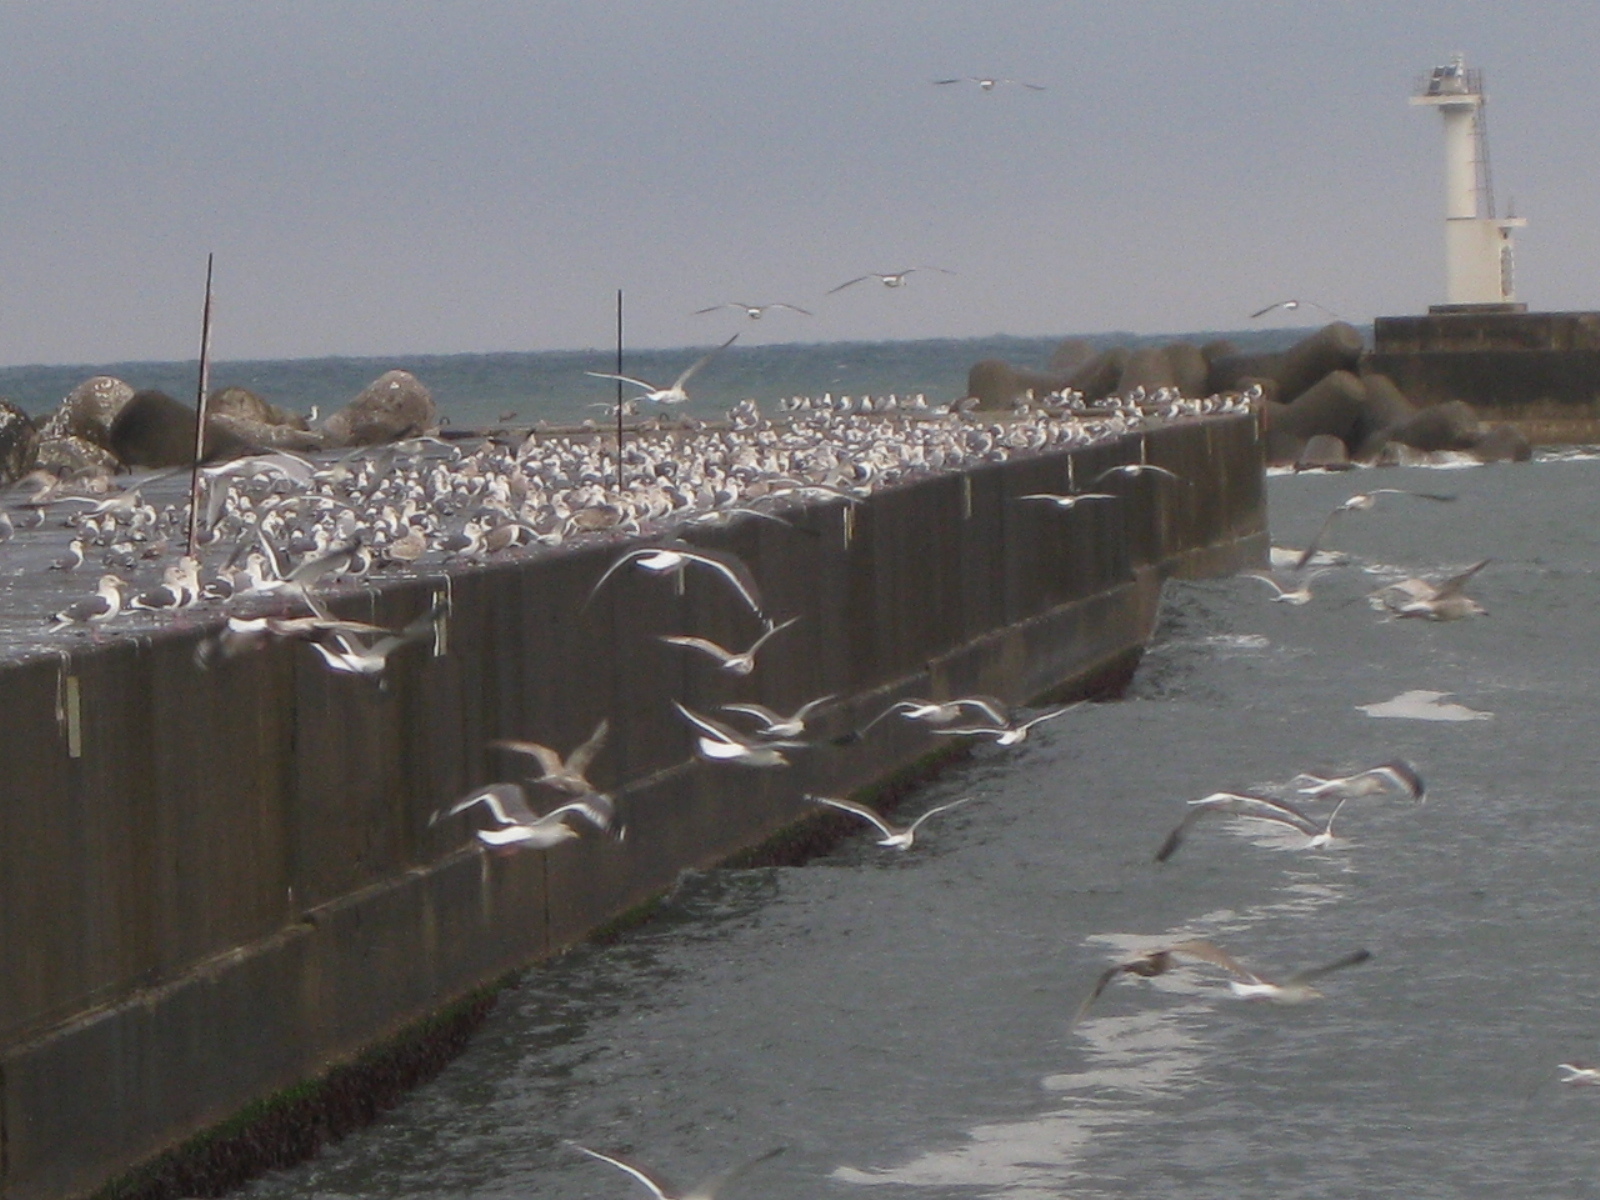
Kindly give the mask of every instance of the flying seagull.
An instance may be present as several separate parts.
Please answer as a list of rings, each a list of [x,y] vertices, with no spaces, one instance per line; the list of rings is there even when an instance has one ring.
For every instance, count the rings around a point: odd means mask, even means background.
[[[805,732],[807,719],[815,709],[835,698],[834,694],[829,694],[803,704],[789,716],[784,716],[765,706],[757,703],[729,703],[721,706],[722,711],[750,716],[763,722],[763,728],[755,732],[755,736],[764,739],[789,739],[798,738]]]
[[[579,796],[591,794],[596,790],[586,777],[587,768],[603,747],[609,732],[609,720],[603,717],[588,739],[572,751],[565,760],[551,748],[530,741],[510,740],[496,740],[489,743],[489,747],[506,750],[535,758],[541,768],[541,775],[532,782],[545,784],[568,794]]]
[[[1271,602],[1280,602],[1302,607],[1312,599],[1310,584],[1324,572],[1316,571],[1302,579],[1297,586],[1287,588],[1274,576],[1270,572],[1258,570],[1248,570],[1240,573],[1245,576],[1258,579],[1272,587],[1275,593]]]
[[[1420,595],[1397,605],[1388,605],[1395,609],[1397,618],[1418,618],[1436,621],[1446,621],[1487,614],[1487,610],[1476,601],[1464,594],[1464,585],[1491,560],[1485,559],[1438,585],[1430,595]]]
[[[1339,970],[1365,962],[1371,958],[1370,952],[1364,949],[1355,951],[1329,963],[1299,971],[1278,983],[1248,969],[1217,946],[1205,941],[1193,941],[1174,947],[1174,951],[1209,962],[1236,976],[1229,984],[1230,990],[1239,997],[1249,999],[1264,999],[1277,1004],[1298,1004],[1321,997],[1321,993],[1310,985],[1312,981]]]
[[[1050,709],[1024,721],[1011,720],[998,726],[978,724],[961,726],[934,727],[931,732],[938,735],[992,738],[997,745],[1009,747],[1025,741],[1032,728],[1042,723],[1055,719],[1082,705],[1084,700]]]
[[[568,816],[580,817],[602,831],[610,830],[614,816],[614,809],[610,798],[602,794],[591,794],[562,805],[542,816],[535,814],[528,805],[524,789],[516,783],[493,783],[477,789],[448,809],[434,814],[428,824],[435,824],[440,818],[457,815],[479,804],[488,808],[497,828],[477,830],[478,840],[493,848],[546,849],[579,836],[579,832],[564,822]]]
[[[856,277],[828,290],[826,294],[830,295],[862,282],[875,279],[886,287],[897,288],[905,284],[908,276],[917,271],[934,271],[951,275],[956,273],[943,268],[922,266],[910,268],[897,272],[885,273],[873,272]]]
[[[977,84],[982,92],[991,93],[1000,85],[1015,85],[1038,91],[1047,90],[1046,86],[1024,81],[1006,78],[968,76],[932,81],[935,86],[943,86],[971,82]]]
[[[1147,474],[1153,474],[1181,482],[1181,477],[1171,470],[1150,463],[1129,463],[1112,467],[1103,472],[1093,480],[1091,486],[1112,477],[1135,478]]]
[[[1122,498],[1108,493],[1085,492],[1062,495],[1049,493],[1030,494],[1019,497],[1020,500],[1029,500],[1048,501],[1063,510],[1070,510],[1081,502],[1093,500],[1117,500]]]
[[[940,702],[917,699],[906,699],[895,702],[859,729],[833,739],[835,745],[847,745],[861,740],[870,729],[889,716],[899,714],[907,720],[937,728],[953,724],[969,712],[974,714],[974,719],[992,728],[1006,728],[1011,720],[1009,707],[995,697],[979,695]]]
[[[865,820],[877,828],[884,835],[876,844],[904,851],[910,849],[914,842],[916,832],[921,825],[933,816],[968,802],[975,797],[968,797],[933,807],[922,814],[907,826],[892,825],[880,814],[869,806],[845,799],[839,799],[807,794],[806,800],[850,813]]]
[[[693,376],[732,344],[740,336],[736,333],[726,341],[694,362],[680,374],[672,384],[664,387],[651,382],[627,375],[589,371],[585,373],[596,378],[618,380],[643,388],[643,393],[633,399],[672,405],[685,403],[689,398],[684,387]]]
[[[1295,299],[1288,299],[1273,303],[1250,314],[1249,319],[1257,319],[1280,308],[1286,311],[1294,311],[1303,306],[1317,309],[1336,321],[1344,319],[1328,308],[1314,302]]]
[[[786,1147],[778,1147],[737,1165],[707,1177],[688,1191],[681,1193],[669,1191],[666,1183],[657,1176],[632,1162],[591,1149],[570,1140],[567,1144],[597,1160],[607,1163],[628,1174],[645,1186],[657,1200],[713,1200],[721,1189],[754,1167],[782,1153]]]
[[[1182,821],[1169,833],[1155,855],[1156,863],[1164,863],[1178,850],[1189,829],[1201,819],[1218,813],[1265,821],[1288,826],[1305,834],[1311,839],[1306,848],[1320,848],[1332,842],[1332,822],[1338,811],[1337,807],[1326,821],[1320,823],[1291,803],[1273,798],[1244,793],[1218,792],[1190,802],[1190,809]]]
[[[1452,494],[1421,492],[1397,488],[1380,488],[1352,495],[1331,511],[1294,564],[1294,569],[1298,571],[1306,566],[1316,552],[1322,539],[1338,517],[1350,512],[1372,510],[1381,495],[1400,495],[1442,503],[1455,502],[1456,496]]]
[[[1438,601],[1449,601],[1454,597],[1465,600],[1461,593],[1467,583],[1492,560],[1484,558],[1465,570],[1437,584],[1418,578],[1408,578],[1386,586],[1371,594],[1369,598],[1375,608],[1387,608],[1403,616],[1407,609],[1420,605],[1424,609]],[[1477,608],[1477,612],[1463,612],[1455,615],[1478,615],[1482,610]],[[1465,601],[1476,610],[1475,602]],[[1422,610],[1410,615],[1425,615]]]
[[[777,625],[768,622],[766,630],[742,653],[731,652],[710,640],[694,636],[674,635],[658,635],[660,640],[666,643],[686,647],[700,651],[717,660],[719,669],[737,676],[747,676],[754,671],[756,654],[770,638],[797,622],[800,618],[796,617]]]
[[[1418,802],[1426,802],[1426,790],[1424,782],[1414,765],[1403,759],[1395,759],[1344,777],[1325,777],[1303,773],[1290,782],[1303,795],[1313,798],[1337,797],[1346,798],[1376,794],[1391,786],[1399,789]]]
[[[663,575],[679,572],[691,564],[698,564],[719,574],[729,582],[758,617],[763,616],[759,588],[747,565],[735,555],[722,551],[696,548],[680,541],[656,547],[640,547],[626,552],[610,565],[591,590],[590,600],[614,573],[626,565],[633,564],[654,574]]]
[[[814,315],[811,311],[789,303],[779,302],[755,305],[742,302],[729,302],[694,311],[694,315],[703,315],[729,308],[743,311],[747,317],[753,320],[760,320],[769,310],[782,309],[809,316]]]
[[[685,719],[699,730],[696,747],[698,756],[709,762],[726,763],[754,768],[777,768],[791,765],[789,759],[781,752],[785,749],[804,749],[805,743],[789,739],[769,740],[746,736],[718,721],[697,713],[674,700],[674,706]]]

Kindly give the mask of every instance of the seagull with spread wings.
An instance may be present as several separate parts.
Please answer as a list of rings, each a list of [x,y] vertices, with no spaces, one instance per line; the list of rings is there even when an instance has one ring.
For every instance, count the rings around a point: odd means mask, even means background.
[[[669,405],[684,404],[689,398],[685,388],[691,378],[731,345],[739,335],[735,334],[719,346],[695,361],[679,375],[671,385],[663,386],[635,377],[621,374],[586,371],[589,376],[604,379],[618,380],[643,388],[643,393],[633,399]]]

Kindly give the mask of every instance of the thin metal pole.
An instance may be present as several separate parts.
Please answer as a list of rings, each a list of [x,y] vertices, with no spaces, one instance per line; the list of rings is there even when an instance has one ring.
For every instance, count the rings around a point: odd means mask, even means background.
[[[209,388],[209,354],[212,324],[213,296],[212,289],[214,253],[208,253],[197,390],[197,410],[195,448],[191,479],[189,524],[186,555],[193,557],[196,551],[198,530],[200,465],[203,458],[207,400]]]
[[[619,377],[616,381],[617,462],[617,482],[619,497],[623,489],[623,448],[624,436],[623,413],[623,382]],[[623,369],[623,290],[618,288],[616,311],[616,360],[615,373],[620,376]]]

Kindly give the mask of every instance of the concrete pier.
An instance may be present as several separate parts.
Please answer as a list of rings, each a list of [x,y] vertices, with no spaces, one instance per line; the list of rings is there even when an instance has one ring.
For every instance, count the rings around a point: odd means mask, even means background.
[[[803,619],[771,644],[753,677],[730,680],[654,636],[689,631],[730,645],[748,638],[750,617],[719,585],[689,572],[683,586],[625,571],[591,600],[591,588],[625,543],[595,544],[454,572],[449,654],[410,650],[391,663],[385,686],[327,672],[307,646],[284,642],[202,671],[193,654],[207,627],[173,628],[1,666],[0,763],[0,1196],[12,1200],[82,1195],[271,1094],[310,1079],[509,972],[556,952],[669,886],[682,869],[716,863],[813,813],[802,792],[846,793],[879,781],[928,753],[928,739],[911,726],[886,721],[858,746],[825,744],[899,696],[992,692],[1011,702],[1077,694],[1127,676],[1153,624],[1163,577],[1217,573],[1264,561],[1266,538],[1261,448],[1251,416],[1183,421],[1104,444],[922,479],[850,506],[833,500],[800,511],[793,527],[753,520],[692,532],[692,541],[737,552],[753,569],[774,617]],[[613,732],[590,777],[616,797],[627,840],[584,839],[549,851],[485,857],[461,818],[428,824],[433,813],[482,782],[516,777],[519,767],[485,748],[495,738],[530,738],[565,749],[583,741],[603,716]],[[705,711],[739,698],[786,710],[828,692],[839,696],[815,722],[821,744],[784,771],[749,771],[700,763],[670,701]],[[1124,500],[1062,512],[1018,497],[1085,486],[1108,466],[1143,460],[1177,472],[1182,484],[1151,475],[1108,483]],[[425,608],[437,582],[409,579],[340,598],[347,616],[393,625]]]

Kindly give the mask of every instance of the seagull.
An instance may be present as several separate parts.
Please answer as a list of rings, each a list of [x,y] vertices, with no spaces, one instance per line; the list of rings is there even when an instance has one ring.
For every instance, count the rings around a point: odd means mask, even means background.
[[[642,1167],[622,1159],[596,1151],[570,1140],[567,1144],[593,1158],[609,1164],[630,1175],[647,1187],[656,1200],[713,1200],[722,1188],[754,1167],[782,1153],[786,1147],[777,1147],[747,1161],[707,1177],[688,1191],[680,1194],[668,1191],[666,1183]]]
[[[641,387],[645,391],[634,399],[669,405],[684,404],[689,398],[684,387],[693,376],[732,344],[740,336],[736,333],[726,341],[694,362],[680,374],[670,386],[663,387],[645,380],[625,375],[590,371],[585,373],[596,378],[618,380]]]
[[[1564,1063],[1557,1064],[1557,1068],[1565,1073],[1559,1082],[1563,1084],[1581,1086],[1600,1086],[1600,1068],[1589,1067],[1578,1063]]]
[[[941,702],[913,699],[900,700],[885,709],[860,729],[833,739],[835,745],[847,745],[861,740],[870,729],[886,718],[898,713],[907,720],[935,727],[945,726],[961,719],[964,713],[971,711],[995,728],[1006,728],[1010,722],[1010,710],[1002,701],[990,696],[972,696]]]
[[[1368,511],[1375,507],[1379,496],[1391,494],[1444,503],[1453,502],[1458,498],[1452,494],[1421,492],[1397,488],[1380,488],[1352,495],[1329,513],[1294,565],[1295,571],[1304,568],[1315,554],[1322,539],[1339,516],[1352,511]]]
[[[441,602],[436,602],[431,608],[398,632],[388,632],[368,646],[362,645],[357,635],[334,629],[324,628],[313,634],[312,648],[320,654],[329,668],[336,672],[371,677],[380,676],[386,668],[388,657],[397,650],[432,635],[438,647],[439,624],[444,612]]]
[[[1240,573],[1245,576],[1261,580],[1273,588],[1275,594],[1272,598],[1272,602],[1281,602],[1296,606],[1302,606],[1310,602],[1312,598],[1309,584],[1325,572],[1318,570],[1307,576],[1300,582],[1298,587],[1287,589],[1269,572],[1258,570],[1248,570]]]
[[[1132,960],[1112,966],[1101,973],[1092,991],[1081,1003],[1069,1023],[1069,1029],[1080,1023],[1087,1014],[1092,1005],[1116,977],[1126,974],[1146,978],[1152,978],[1165,974],[1176,966],[1175,956],[1183,951],[1183,946],[1177,946],[1151,951]]]
[[[906,851],[913,845],[917,829],[932,816],[968,802],[975,797],[968,797],[933,807],[922,814],[908,826],[892,826],[878,812],[866,805],[851,801],[808,794],[805,798],[810,801],[856,815],[874,825],[883,835],[876,845]]]
[[[769,311],[775,309],[783,309],[809,316],[814,315],[811,311],[791,304],[782,302],[753,305],[741,302],[729,302],[694,311],[694,315],[702,315],[728,308],[742,310],[751,320],[759,320]]]
[[[1170,470],[1150,463],[1129,463],[1110,468],[1103,472],[1093,480],[1091,486],[1111,477],[1135,478],[1148,473],[1163,476],[1181,482],[1181,477]]]
[[[745,602],[758,617],[763,616],[759,589],[747,565],[735,555],[727,552],[696,548],[680,541],[662,546],[637,548],[626,552],[610,565],[591,590],[590,600],[616,571],[631,563],[653,573],[662,575],[680,571],[693,562],[718,572],[732,584]]]
[[[1019,497],[1020,500],[1030,500],[1049,501],[1061,509],[1070,510],[1081,502],[1092,500],[1118,500],[1122,497],[1107,493],[1084,492],[1064,495],[1047,493],[1031,494]]]
[[[1397,605],[1385,603],[1395,609],[1397,618],[1418,618],[1436,621],[1447,621],[1487,614],[1486,610],[1476,601],[1465,595],[1463,590],[1466,583],[1491,560],[1485,559],[1436,586],[1430,594],[1419,594]],[[1394,589],[1404,595],[1406,590],[1402,585],[1394,585]],[[1413,584],[1419,581],[1407,580],[1404,584]]]
[[[1217,792],[1190,802],[1190,810],[1179,824],[1167,836],[1155,856],[1156,863],[1164,863],[1177,851],[1190,828],[1206,816],[1219,813],[1282,824],[1306,834],[1310,839],[1306,848],[1321,848],[1332,842],[1332,821],[1339,811],[1337,806],[1326,822],[1319,823],[1290,802],[1246,793]]]
[[[979,725],[934,728],[930,732],[938,735],[980,737],[991,737],[998,746],[1010,747],[1025,741],[1030,730],[1041,723],[1052,720],[1081,706],[1086,701],[1079,701],[1072,704],[1055,707],[1020,723],[1013,720],[999,726]]]
[[[1294,311],[1303,306],[1314,308],[1324,313],[1336,321],[1344,319],[1328,308],[1314,302],[1295,299],[1289,299],[1272,303],[1265,307],[1250,314],[1249,319],[1257,319],[1280,308],[1289,311]]]
[[[51,628],[50,633],[75,624],[100,624],[114,619],[122,610],[122,595],[120,589],[126,582],[113,573],[101,577],[95,594],[77,601],[54,615],[55,624]]]
[[[706,761],[723,762],[754,768],[777,768],[792,765],[781,751],[785,749],[803,749],[807,744],[793,740],[762,740],[748,737],[713,719],[694,712],[675,700],[674,706],[684,718],[701,731],[697,741],[697,754]]]
[[[908,276],[917,271],[934,271],[951,275],[956,273],[942,268],[925,266],[909,268],[899,272],[885,273],[874,272],[859,276],[828,290],[827,294],[833,294],[861,282],[875,279],[886,287],[897,288],[904,285]]]
[[[609,720],[603,717],[588,739],[572,751],[565,760],[549,747],[528,741],[510,740],[496,740],[489,743],[490,747],[535,757],[541,769],[541,776],[533,782],[546,784],[568,794],[579,796],[593,794],[596,790],[585,776],[589,765],[603,747],[609,732]]]
[[[562,805],[542,816],[536,815],[528,805],[524,789],[516,783],[493,783],[477,789],[448,809],[434,814],[429,821],[430,826],[442,818],[457,815],[478,804],[486,805],[499,827],[477,831],[478,840],[491,847],[546,849],[579,836],[579,831],[564,822],[568,815],[577,815],[604,832],[610,829],[615,816],[611,798],[602,794],[590,794]]]
[[[1368,597],[1375,608],[1386,608],[1401,614],[1408,608],[1419,604],[1425,606],[1442,599],[1447,600],[1454,596],[1459,596],[1466,583],[1492,560],[1484,559],[1438,584],[1417,578],[1408,578],[1381,588]],[[1476,615],[1471,612],[1458,615]]]
[[[82,565],[85,559],[85,543],[81,537],[76,537],[70,541],[67,554],[51,563],[48,570],[73,571]]]
[[[1297,775],[1291,783],[1301,795],[1316,798],[1336,796],[1345,798],[1377,794],[1391,785],[1398,788],[1420,803],[1426,800],[1425,784],[1414,766],[1406,760],[1395,759],[1345,777],[1323,777],[1304,773]]]
[[[1019,80],[988,77],[973,77],[969,76],[931,81],[936,87],[969,82],[977,84],[982,92],[991,93],[1000,85],[1017,85],[1036,91],[1048,90],[1045,86]]]
[[[763,645],[773,636],[797,622],[800,618],[796,617],[777,625],[767,622],[767,628],[746,651],[739,653],[730,652],[719,645],[706,639],[693,636],[673,635],[658,635],[661,641],[698,650],[718,660],[719,669],[737,676],[749,676],[755,668],[755,657]]]
[[[762,721],[765,727],[755,732],[757,737],[765,739],[790,739],[800,737],[805,731],[807,718],[817,708],[835,698],[835,694],[829,694],[803,704],[791,715],[786,717],[763,705],[755,703],[736,703],[721,705],[722,711],[747,715]]]
[[[1229,981],[1230,990],[1237,996],[1247,999],[1265,999],[1273,1003],[1288,1005],[1303,1003],[1320,997],[1322,993],[1310,986],[1311,981],[1336,971],[1365,962],[1371,958],[1370,950],[1360,949],[1327,964],[1302,970],[1288,977],[1281,983],[1275,982],[1248,969],[1218,947],[1206,941],[1193,941],[1173,947],[1173,951],[1197,958],[1221,967],[1239,978]]]

